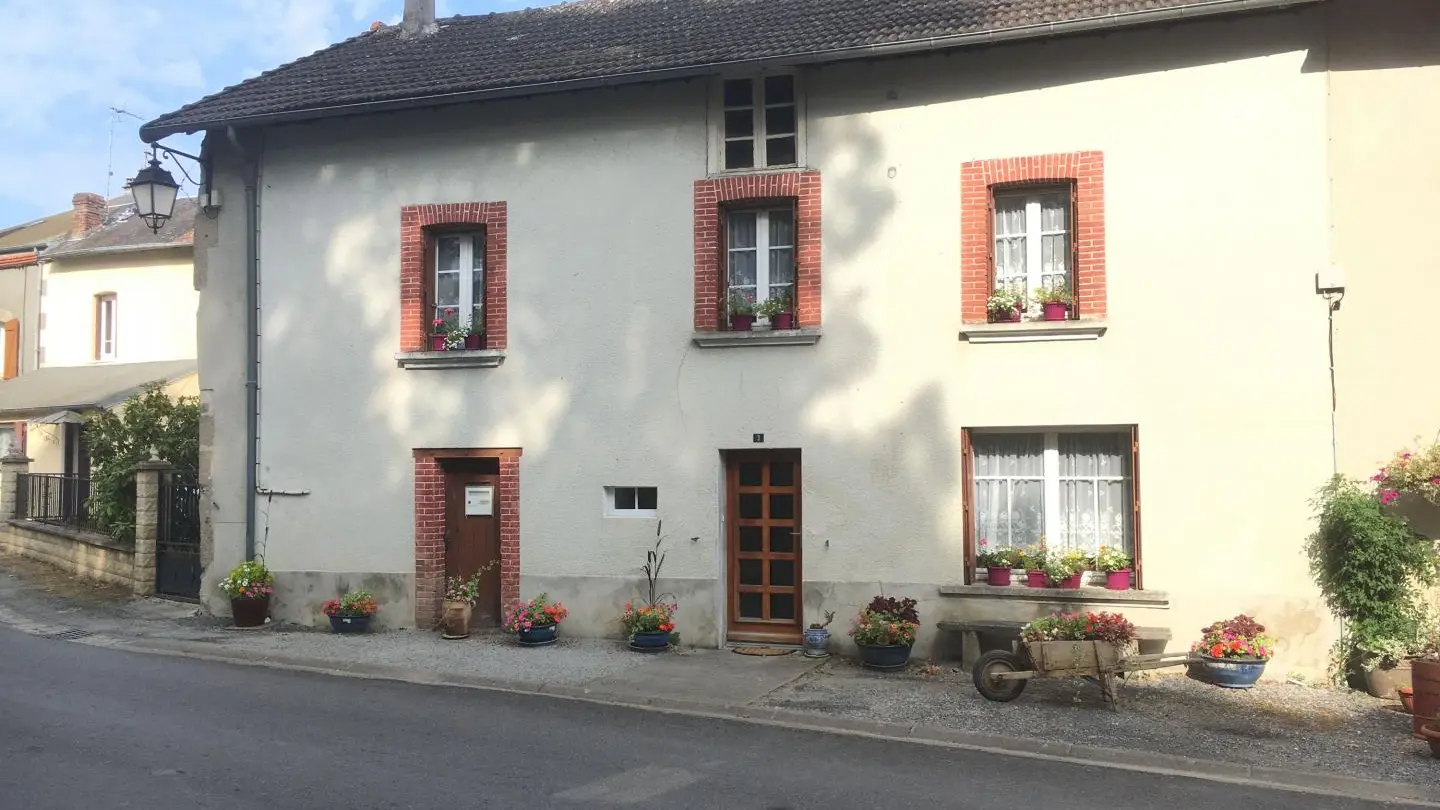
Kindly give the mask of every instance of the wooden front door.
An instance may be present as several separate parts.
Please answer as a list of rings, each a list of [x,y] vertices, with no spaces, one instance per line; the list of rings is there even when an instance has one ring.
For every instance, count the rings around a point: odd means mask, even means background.
[[[742,451],[726,455],[727,500],[726,513],[728,592],[728,639],[738,641],[766,641],[796,643],[802,636],[801,509],[800,455],[798,451]]]
[[[445,567],[446,577],[469,577],[486,564],[499,559],[499,513],[500,509],[498,459],[475,459],[445,463],[446,487]],[[474,607],[472,626],[498,625],[501,617],[501,579],[499,563],[495,562],[481,577],[479,599]]]

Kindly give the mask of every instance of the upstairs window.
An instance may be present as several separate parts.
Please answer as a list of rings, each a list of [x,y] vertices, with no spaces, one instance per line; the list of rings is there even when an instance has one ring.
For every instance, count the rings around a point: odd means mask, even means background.
[[[112,361],[116,359],[117,342],[116,338],[117,324],[117,302],[115,294],[103,294],[96,296],[95,325],[96,340],[95,347],[95,360],[100,361]]]
[[[450,328],[472,326],[478,333],[485,330],[485,239],[482,233],[438,233],[435,238],[434,306],[433,321],[441,324],[435,331],[443,331]]]
[[[740,297],[756,305],[770,299],[782,301],[793,309],[795,278],[795,216],[793,207],[731,211],[727,217],[727,301]]]
[[[994,190],[994,241],[993,290],[1007,289],[1030,298],[1037,289],[1070,291],[1074,289],[1070,274],[1072,249],[1070,221],[1071,195],[1068,186]]]
[[[799,117],[795,79],[794,75],[770,75],[762,78],[728,79],[723,81],[723,140],[721,164],[725,170],[793,166],[799,163]]]

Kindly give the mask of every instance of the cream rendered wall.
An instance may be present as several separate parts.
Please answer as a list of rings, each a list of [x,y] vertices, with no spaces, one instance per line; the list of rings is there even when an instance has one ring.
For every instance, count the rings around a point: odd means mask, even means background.
[[[1420,440],[1435,441],[1440,428],[1440,376],[1435,373],[1434,320],[1421,303],[1440,297],[1440,255],[1425,246],[1435,226],[1430,203],[1440,192],[1440,111],[1435,102],[1440,96],[1440,5],[1424,0],[1388,0],[1384,4],[1351,2],[1335,4],[1331,11],[1329,152],[1334,206],[1332,240],[1336,265],[1346,272],[1346,292],[1335,322],[1339,449],[1343,472],[1366,478],[1398,449]]]
[[[63,425],[32,424],[27,424],[26,453],[31,460],[28,472],[40,474],[59,474],[65,472],[64,456]]]
[[[45,325],[40,334],[45,366],[70,366],[95,363],[95,297],[102,293],[116,293],[117,362],[130,363],[195,358],[198,294],[193,288],[191,249],[187,246],[181,249],[145,252],[139,255],[113,254],[57,260],[45,266],[45,290],[41,305]]]
[[[804,453],[805,580],[845,616],[879,587],[924,598],[927,624],[960,610],[935,589],[962,581],[960,437],[963,427],[1140,424],[1146,587],[1170,591],[1177,647],[1204,622],[1244,610],[1258,614],[1286,638],[1280,669],[1317,669],[1332,633],[1299,558],[1309,492],[1330,473],[1325,310],[1313,293],[1312,274],[1327,263],[1326,76],[1306,68],[1319,17],[1289,14],[808,72],[808,164],[824,173],[824,337],[816,347],[701,351],[691,346],[692,182],[706,175],[706,86],[691,82],[501,103],[276,129],[266,133],[262,201],[260,486],[312,493],[264,504],[267,560],[283,572],[362,571],[413,574],[413,447],[521,447],[521,566],[525,593],[560,583],[575,625],[596,633],[634,583],[655,523],[601,518],[603,485],[656,485],[671,551],[665,572],[688,589],[681,627],[690,643],[717,643],[722,448],[752,448],[751,434]],[[1084,149],[1106,152],[1110,332],[1097,342],[974,346],[959,341],[959,165],[966,160]],[[508,201],[510,349],[500,369],[422,372],[398,370],[398,211],[406,203]],[[202,326],[218,343],[200,353],[216,421],[216,490],[239,483],[243,420],[243,268],[234,242],[206,271]],[[215,528],[215,558],[237,559],[235,534]],[[222,242],[240,227],[240,207],[229,205],[217,228]],[[225,199],[241,199],[231,177]]]

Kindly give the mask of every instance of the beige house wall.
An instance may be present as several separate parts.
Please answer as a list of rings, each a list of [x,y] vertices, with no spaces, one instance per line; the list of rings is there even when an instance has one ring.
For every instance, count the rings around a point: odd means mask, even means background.
[[[262,156],[260,486],[310,494],[265,503],[266,560],[299,592],[376,574],[406,595],[414,572],[413,447],[521,447],[521,589],[565,600],[574,633],[612,634],[618,603],[633,595],[655,522],[602,517],[602,486],[657,485],[686,642],[717,645],[724,638],[720,450],[752,448],[752,434],[803,453],[806,618],[832,608],[844,620],[876,590],[922,598],[925,654],[937,620],[1012,613],[1015,606],[940,597],[940,588],[963,581],[961,435],[965,428],[1139,425],[1145,587],[1169,593],[1169,605],[1134,609],[1144,624],[1171,627],[1179,649],[1208,621],[1250,612],[1283,637],[1273,674],[1321,671],[1336,630],[1307,574],[1301,545],[1310,528],[1308,499],[1333,471],[1327,310],[1313,279],[1333,264],[1346,265],[1351,292],[1337,317],[1338,438],[1346,471],[1425,427],[1421,406],[1384,428],[1395,401],[1385,383],[1415,369],[1418,348],[1368,368],[1408,291],[1425,288],[1423,250],[1404,263],[1368,258],[1413,243],[1374,237],[1389,207],[1364,205],[1413,181],[1400,163],[1370,172],[1366,142],[1390,145],[1415,97],[1434,97],[1431,67],[1328,69],[1347,52],[1357,65],[1387,50],[1383,41],[1339,42],[1329,15],[1359,8],[1320,9],[806,71],[806,164],[823,173],[824,337],[816,347],[702,351],[691,346],[692,183],[707,176],[706,87],[697,81],[375,117],[360,139],[351,123],[316,124],[268,132]],[[1106,154],[1108,333],[1094,342],[977,345],[960,341],[959,166],[963,161],[1096,149]],[[406,204],[503,200],[509,203],[510,347],[500,369],[416,372],[397,369],[399,209]],[[217,497],[207,532],[207,585],[243,555],[244,325],[243,207],[235,204],[196,234],[207,427],[202,455]],[[244,199],[234,156],[216,142],[225,199]],[[1424,110],[1410,146],[1433,145],[1435,120]],[[1419,317],[1406,348],[1426,345]]]
[[[192,284],[193,266],[189,246],[179,249],[145,252],[138,254],[112,254],[58,259],[45,265],[42,308],[45,323],[40,335],[44,366],[74,366],[96,362],[96,296],[106,292],[116,294],[116,362],[133,363],[194,358],[196,351],[196,315],[199,297]]]
[[[1428,246],[1435,226],[1433,201],[1440,191],[1440,5],[1426,0],[1393,0],[1365,3],[1335,3],[1331,13],[1329,151],[1333,207],[1332,242],[1335,264],[1346,273],[1346,294],[1335,317],[1338,447],[1343,472],[1367,478],[1400,447],[1435,440],[1440,432],[1440,376],[1435,355],[1435,320],[1424,303],[1440,297],[1440,253]]]

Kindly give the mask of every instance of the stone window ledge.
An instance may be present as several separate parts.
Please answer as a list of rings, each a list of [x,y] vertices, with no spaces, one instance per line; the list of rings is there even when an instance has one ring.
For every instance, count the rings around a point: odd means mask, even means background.
[[[1151,590],[1116,591],[1097,587],[1083,587],[1079,589],[1033,588],[1024,585],[996,586],[981,584],[941,586],[939,592],[940,597],[975,599],[996,599],[1038,602],[1069,602],[1089,604],[1132,604],[1161,607],[1169,607],[1168,592]]]
[[[791,330],[767,330],[708,332],[698,332],[694,334],[693,341],[696,346],[705,349],[771,346],[791,346],[814,345],[820,340],[822,333],[819,328],[803,328]]]
[[[415,370],[465,368],[496,368],[504,362],[506,354],[505,350],[489,349],[474,350],[434,351],[408,352],[396,354],[397,365],[402,369]]]
[[[1082,320],[1050,321],[1036,320],[1008,323],[967,324],[959,333],[959,339],[973,343],[1002,343],[1056,341],[1095,340],[1107,332],[1107,322],[1100,320]]]

